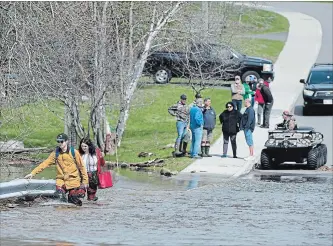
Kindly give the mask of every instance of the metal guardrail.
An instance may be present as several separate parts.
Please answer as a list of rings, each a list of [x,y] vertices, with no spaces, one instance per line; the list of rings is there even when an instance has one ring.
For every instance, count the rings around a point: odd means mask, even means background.
[[[16,197],[20,197],[28,195],[34,195],[32,196],[41,195],[53,195],[55,192],[55,180],[51,180],[23,179],[18,179],[7,182],[0,183],[0,200],[2,199],[6,199]]]

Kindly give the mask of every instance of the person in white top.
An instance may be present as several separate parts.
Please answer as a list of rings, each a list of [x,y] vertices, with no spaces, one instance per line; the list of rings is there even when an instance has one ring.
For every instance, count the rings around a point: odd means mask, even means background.
[[[81,155],[83,162],[84,163],[88,174],[89,180],[89,186],[87,190],[87,197],[89,201],[96,201],[99,199],[96,196],[97,189],[99,181],[98,180],[98,174],[100,170],[100,166],[104,160],[100,150],[93,145],[92,141],[88,138],[83,138],[80,142],[79,151]]]

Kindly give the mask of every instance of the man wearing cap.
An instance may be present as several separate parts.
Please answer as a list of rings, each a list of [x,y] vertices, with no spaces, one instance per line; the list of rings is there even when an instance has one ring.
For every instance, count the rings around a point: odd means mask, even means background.
[[[274,101],[274,100],[273,96],[269,87],[264,84],[266,83],[264,83],[261,88],[260,91],[264,99],[265,105],[264,104],[263,121],[263,125],[262,125],[259,127],[265,128],[269,128],[270,116]]]
[[[297,128],[296,120],[292,114],[287,110],[284,110],[282,115],[283,119],[283,122],[276,125],[275,129],[290,130],[296,130]]]
[[[177,120],[176,124],[177,134],[177,138],[174,146],[175,150],[174,154],[177,155],[185,154],[186,153],[187,143],[183,142],[182,147],[181,144],[183,139],[186,134],[188,126],[189,120],[189,108],[186,104],[186,102],[187,98],[185,94],[180,95],[180,101],[173,105],[168,108],[168,111],[170,115],[175,116]]]
[[[190,109],[194,106],[192,105],[196,105],[198,99],[201,100],[202,98],[201,94],[198,92],[195,94],[195,98],[193,102],[189,104],[189,109]]]
[[[56,150],[52,152],[48,158],[34,169],[33,169],[31,173],[25,176],[25,178],[29,179],[41,172],[50,165],[55,164],[57,172],[56,177],[56,192],[61,196],[62,200],[66,200],[65,194],[68,193],[68,202],[73,203],[78,206],[82,206],[82,201],[80,200],[82,189],[81,182],[86,190],[88,186],[88,177],[87,172],[80,155],[78,151],[74,149],[75,156],[72,156],[71,150],[68,144],[68,136],[63,133],[58,135],[56,139],[58,146]]]
[[[192,133],[192,141],[190,155],[191,158],[201,159],[202,157],[199,156],[200,145],[202,138],[204,121],[203,119],[203,115],[202,110],[203,112],[202,106],[203,108],[203,102],[202,98],[197,98],[195,105],[194,104],[190,110],[190,129]]]

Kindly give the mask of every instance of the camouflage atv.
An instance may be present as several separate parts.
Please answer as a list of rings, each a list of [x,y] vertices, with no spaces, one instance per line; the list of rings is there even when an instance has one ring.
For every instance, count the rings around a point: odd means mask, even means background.
[[[279,129],[268,132],[268,139],[265,144],[266,148],[261,151],[261,169],[273,169],[278,165],[285,162],[293,162],[305,164],[308,169],[316,169],[326,164],[327,162],[327,148],[325,144],[322,144],[323,138],[323,134],[316,132],[312,127],[301,127],[296,130],[287,130]]]

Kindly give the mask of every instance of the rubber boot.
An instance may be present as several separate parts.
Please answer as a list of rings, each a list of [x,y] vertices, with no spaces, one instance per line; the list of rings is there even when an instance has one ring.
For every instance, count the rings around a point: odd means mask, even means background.
[[[210,146],[206,146],[205,151],[206,149],[206,155],[207,157],[211,157],[213,156],[209,154],[210,148]]]
[[[182,147],[182,151],[185,156],[187,153],[187,149],[186,151],[187,147],[187,144],[189,143],[183,142]]]
[[[177,156],[181,155],[183,153],[179,151],[179,146],[176,142],[175,146],[174,150],[175,148],[174,154]]]
[[[179,151],[182,152],[182,148],[183,142],[182,140],[179,145]]]
[[[201,146],[201,156],[203,157],[207,157],[206,152],[206,146]]]

